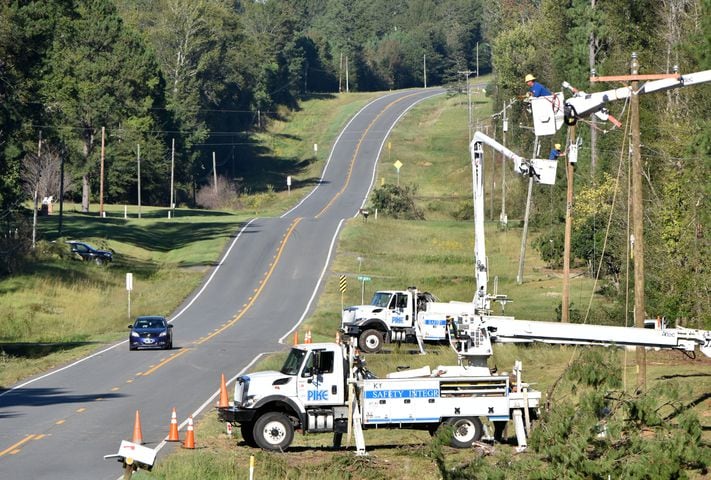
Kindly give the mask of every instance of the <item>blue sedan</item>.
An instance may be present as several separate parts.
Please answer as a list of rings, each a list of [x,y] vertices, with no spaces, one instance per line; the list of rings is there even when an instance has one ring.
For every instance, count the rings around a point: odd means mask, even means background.
[[[135,320],[134,324],[127,326],[130,330],[129,341],[129,349],[134,350],[141,348],[164,349],[172,349],[173,341],[173,325],[169,324],[165,318],[161,316],[140,316]]]

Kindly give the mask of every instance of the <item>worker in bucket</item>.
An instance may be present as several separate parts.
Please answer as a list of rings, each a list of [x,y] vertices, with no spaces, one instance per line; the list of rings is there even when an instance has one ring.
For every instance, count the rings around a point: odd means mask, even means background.
[[[551,150],[548,159],[551,160],[557,160],[560,156],[565,156],[565,152],[561,152],[561,144],[558,143],[557,142]]]
[[[543,85],[536,81],[536,77],[531,74],[526,74],[525,81],[529,88],[528,97],[534,97],[549,96],[553,94]]]

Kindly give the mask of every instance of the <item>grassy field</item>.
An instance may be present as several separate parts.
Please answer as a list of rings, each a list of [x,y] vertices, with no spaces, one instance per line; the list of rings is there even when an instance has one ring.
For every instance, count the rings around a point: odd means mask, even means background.
[[[58,207],[50,216],[38,217],[38,246],[33,258],[12,275],[0,279],[0,388],[9,386],[22,379],[77,358],[107,343],[124,337],[129,319],[125,274],[130,271],[134,277],[130,317],[145,314],[170,314],[199,283],[243,222],[254,216],[271,216],[281,213],[312,189],[313,178],[319,178],[331,142],[348,119],[375,95],[369,94],[349,94],[327,99],[315,99],[305,102],[299,111],[282,115],[282,120],[274,122],[269,131],[257,136],[265,156],[271,155],[273,170],[290,172],[294,161],[304,165],[295,176],[290,194],[285,188],[268,189],[242,197],[244,209],[237,211],[211,211],[198,209],[178,208],[169,220],[167,208],[143,206],[140,211],[136,205],[105,205],[106,219],[97,216],[98,204],[93,203],[88,214],[81,213],[81,205],[65,202],[61,239],[58,235],[59,225]],[[113,264],[102,267],[72,259],[64,242],[69,239],[83,240],[115,252]],[[319,154],[313,155],[313,143],[320,143]],[[309,141],[301,137],[308,134]]]
[[[417,184],[419,205],[425,212],[426,220],[413,222],[371,217],[366,222],[361,218],[351,219],[342,232],[333,265],[314,314],[300,328],[301,337],[309,329],[316,341],[331,341],[340,323],[340,307],[361,303],[361,286],[356,277],[363,273],[373,279],[365,284],[364,295],[366,303],[376,289],[401,289],[411,285],[434,293],[442,300],[471,300],[475,288],[472,270],[473,248],[473,222],[456,220],[464,209],[471,208],[470,162],[467,151],[466,97],[458,96],[437,98],[420,104],[392,131],[390,151],[384,150],[377,177],[394,184],[398,176],[391,163],[401,160],[400,183]],[[430,437],[426,432],[389,430],[365,431],[369,457],[358,457],[347,451],[333,451],[331,434],[297,435],[290,452],[274,454],[247,447],[239,437],[228,438],[213,412],[203,417],[197,428],[198,452],[179,451],[162,461],[152,473],[141,472],[138,478],[189,479],[198,477],[220,479],[249,478],[249,457],[255,457],[255,478],[284,479],[387,479],[404,478],[445,479],[447,473],[438,468]],[[490,222],[487,227],[487,247],[492,275],[498,277],[498,292],[507,294],[515,301],[506,306],[506,314],[537,320],[554,320],[562,286],[561,274],[546,267],[529,247],[523,285],[516,285],[521,228],[502,229]],[[527,346],[497,346],[489,365],[508,372],[516,359],[523,362],[526,380],[545,393],[579,351],[575,347]],[[689,389],[689,399],[703,399],[711,389],[711,379],[704,373],[711,363],[701,359],[691,361],[679,355],[649,352],[648,383],[675,381]],[[443,346],[428,346],[426,356],[416,354],[414,345],[390,345],[388,353],[367,356],[368,367],[380,377],[404,364],[412,368],[452,364],[457,361],[451,349]],[[571,297],[574,304],[587,307],[593,288],[592,280],[580,274],[572,280]],[[445,448],[445,469],[468,463],[479,454],[472,451]],[[632,355],[620,350],[617,358],[624,367],[626,389],[632,389],[636,378]],[[517,462],[513,437],[508,444],[498,445],[491,462]],[[281,352],[265,359],[252,370],[278,369],[286,354]],[[711,424],[708,398],[695,407],[701,416],[707,437]],[[477,94],[473,101],[483,116],[489,113],[484,99]],[[347,288],[342,298],[337,286],[340,275],[347,276]],[[568,384],[558,394],[564,398],[574,395]],[[601,305],[601,300],[592,295],[593,305]],[[512,179],[512,189],[521,187]]]

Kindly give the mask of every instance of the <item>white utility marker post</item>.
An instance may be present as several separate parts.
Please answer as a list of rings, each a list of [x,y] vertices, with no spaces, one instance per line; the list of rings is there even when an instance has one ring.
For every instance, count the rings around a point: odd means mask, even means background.
[[[128,317],[130,320],[131,316],[131,292],[133,288],[133,274],[131,273],[126,273],[126,288],[128,295]]]

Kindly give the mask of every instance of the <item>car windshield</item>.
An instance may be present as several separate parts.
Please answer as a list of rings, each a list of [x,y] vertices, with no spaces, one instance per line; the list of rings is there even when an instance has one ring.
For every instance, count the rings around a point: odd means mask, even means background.
[[[292,348],[282,367],[280,371],[282,374],[289,375],[296,375],[299,371],[301,365],[306,354],[306,351],[296,348]]]
[[[376,292],[373,297],[371,301],[371,305],[382,307],[388,307],[392,295],[390,293],[382,292]]]
[[[133,328],[164,328],[165,326],[164,320],[159,318],[143,318],[137,320]]]

